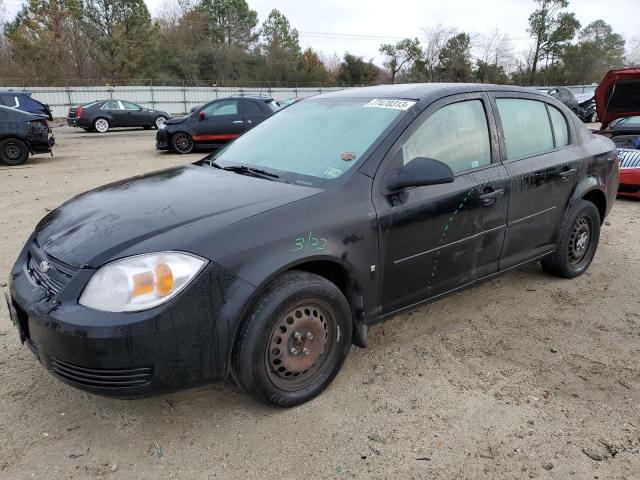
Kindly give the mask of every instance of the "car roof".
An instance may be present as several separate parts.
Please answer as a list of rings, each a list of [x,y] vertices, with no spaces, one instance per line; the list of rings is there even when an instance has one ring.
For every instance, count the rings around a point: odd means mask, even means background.
[[[19,95],[31,96],[32,92],[19,91],[7,90],[2,90],[4,91],[0,91],[0,95],[12,96]]]
[[[379,97],[388,98],[421,100],[438,96],[443,96],[461,93],[499,91],[521,93],[532,93],[542,95],[544,94],[531,88],[487,84],[461,83],[424,83],[420,84],[405,84],[383,85],[367,87],[352,88],[326,93],[313,98],[375,98]]]
[[[262,101],[266,102],[273,101],[273,98],[268,96],[254,95],[233,95],[225,98],[242,99],[249,99]],[[224,101],[224,98],[219,99]]]

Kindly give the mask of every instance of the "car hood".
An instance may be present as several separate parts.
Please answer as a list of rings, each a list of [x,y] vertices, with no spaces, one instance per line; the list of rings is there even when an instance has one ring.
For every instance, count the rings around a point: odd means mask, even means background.
[[[37,243],[52,257],[75,267],[87,266],[96,268],[135,245],[166,232],[206,220],[207,231],[213,234],[216,230],[272,209],[321,192],[314,188],[266,180],[217,169],[204,164],[183,166],[128,179],[99,188],[77,196],[50,213],[37,225],[35,233]],[[186,234],[176,237],[185,244],[163,245],[163,249],[181,250],[194,239]]]
[[[188,114],[187,116],[175,117],[167,120],[166,123],[171,125],[174,124],[179,124],[184,122],[188,117]]]
[[[613,70],[609,71],[595,90],[596,105],[598,117],[602,123],[601,130],[606,129],[611,121],[617,118],[640,115],[640,68],[624,68],[626,69]]]

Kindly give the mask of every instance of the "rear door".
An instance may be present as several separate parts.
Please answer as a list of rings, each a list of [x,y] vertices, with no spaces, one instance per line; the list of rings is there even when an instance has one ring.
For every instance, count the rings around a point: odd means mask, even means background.
[[[201,109],[194,129],[196,133],[192,138],[198,142],[208,144],[217,144],[224,143],[237,137],[244,131],[244,123],[238,99],[224,99],[212,102]],[[204,114],[204,119],[200,114]]]
[[[389,152],[375,178],[373,198],[379,222],[381,301],[382,315],[388,314],[456,289],[497,271],[504,238],[508,198],[508,174],[499,161],[496,129],[488,99],[484,93],[451,96],[436,102],[427,108],[401,136]],[[391,195],[384,192],[385,178],[416,157],[434,158],[448,164],[456,175],[453,183],[412,188]]]
[[[581,147],[575,142],[575,135],[564,113],[550,102],[546,102],[536,95],[497,93],[492,95],[495,102],[503,162],[511,178],[511,194],[507,219],[507,230],[500,268],[508,268],[540,256],[554,249],[558,229],[570,197],[577,183],[580,160],[584,154]]]
[[[265,102],[261,100],[247,99],[243,99],[241,102],[244,125],[244,130],[248,130],[265,119],[269,114],[268,108],[269,108]]]
[[[127,126],[126,119],[126,113],[123,108],[119,101],[115,100],[106,101],[100,109],[106,114],[104,116],[108,119],[112,127],[120,127]],[[100,114],[96,115],[100,117]]]

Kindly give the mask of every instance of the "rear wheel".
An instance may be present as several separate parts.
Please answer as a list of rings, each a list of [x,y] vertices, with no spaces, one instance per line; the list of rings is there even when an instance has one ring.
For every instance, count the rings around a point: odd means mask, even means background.
[[[29,158],[29,149],[23,141],[18,139],[5,139],[0,142],[0,161],[8,165],[15,166],[23,164]]]
[[[305,272],[292,271],[285,274],[268,288],[252,310],[241,329],[234,347],[232,366],[234,377],[243,388],[256,398],[275,405],[289,407],[308,401],[323,391],[338,373],[349,351],[352,331],[350,309],[344,296],[335,285],[322,277]]]
[[[110,126],[109,122],[107,119],[103,118],[99,118],[94,121],[94,129],[99,133],[105,133],[109,130]]]
[[[186,133],[182,132],[177,132],[179,133],[174,134],[171,141],[172,147],[175,152],[179,154],[187,154],[192,152],[194,148],[194,143],[192,137]]]
[[[163,116],[159,116],[157,117],[156,117],[154,122],[157,129],[161,128],[166,122],[167,120],[167,118]]]
[[[552,254],[544,258],[541,263],[545,271],[553,275],[568,278],[577,277],[586,271],[595,255],[599,240],[601,220],[597,207],[589,201],[581,200],[570,211],[564,223],[561,228],[560,237],[557,250]]]

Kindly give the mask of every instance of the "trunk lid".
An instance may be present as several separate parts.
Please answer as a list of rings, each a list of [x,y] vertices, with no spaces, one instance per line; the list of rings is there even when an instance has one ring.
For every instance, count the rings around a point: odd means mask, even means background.
[[[622,69],[609,71],[595,90],[596,105],[598,117],[602,121],[601,130],[605,130],[612,120],[619,118],[640,115],[640,67]]]

